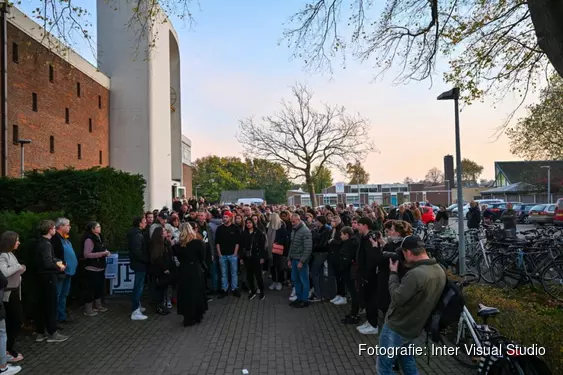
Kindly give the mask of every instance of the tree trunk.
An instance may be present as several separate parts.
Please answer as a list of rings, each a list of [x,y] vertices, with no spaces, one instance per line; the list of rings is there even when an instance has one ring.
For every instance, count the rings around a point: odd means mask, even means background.
[[[563,1],[559,0],[528,0],[528,6],[538,42],[540,47],[546,55],[558,74],[563,78]]]
[[[305,177],[306,181],[306,185],[307,185],[310,196],[311,206],[312,207],[314,208],[317,207],[315,187],[314,183],[311,177],[309,176],[307,176]]]

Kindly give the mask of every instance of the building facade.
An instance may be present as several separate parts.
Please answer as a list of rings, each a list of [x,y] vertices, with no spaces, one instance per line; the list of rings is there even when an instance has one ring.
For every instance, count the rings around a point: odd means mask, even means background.
[[[184,135],[182,138],[182,181],[184,189],[184,194],[186,198],[193,196],[193,183],[192,185],[193,177],[193,165],[191,159],[191,140]]]
[[[36,23],[15,8],[10,8],[10,12],[7,16],[7,129],[8,133],[7,153],[3,155],[3,163],[8,169],[2,172],[4,176],[15,177],[20,175],[20,139],[29,139],[32,143],[25,145],[25,170],[74,167],[78,169],[109,165],[109,94],[110,80],[87,61],[73,51],[62,52],[56,45],[46,46],[42,30]]]
[[[145,204],[147,209],[170,206],[173,196],[191,195],[191,151],[187,162],[183,154],[183,143],[187,140],[191,149],[191,142],[182,135],[181,106],[180,54],[177,34],[164,12],[160,12],[148,28],[129,24],[134,13],[128,1],[109,4],[104,0],[98,0],[97,15],[98,67],[93,65],[49,34],[30,18],[14,7],[8,7],[6,40],[7,46],[7,123],[2,144],[2,176],[16,177],[20,175],[20,140],[29,139],[32,143],[24,145],[26,170],[73,167],[79,169],[108,165],[124,171],[143,175],[146,181]],[[147,52],[151,54],[146,58],[138,54]]]

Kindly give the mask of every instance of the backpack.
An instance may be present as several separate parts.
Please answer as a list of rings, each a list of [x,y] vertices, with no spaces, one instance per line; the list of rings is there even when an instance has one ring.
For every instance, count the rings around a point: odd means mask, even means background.
[[[438,303],[430,315],[425,325],[425,330],[433,342],[439,342],[441,338],[441,331],[453,323],[458,322],[466,302],[462,292],[456,283],[449,279],[446,279],[446,283]]]

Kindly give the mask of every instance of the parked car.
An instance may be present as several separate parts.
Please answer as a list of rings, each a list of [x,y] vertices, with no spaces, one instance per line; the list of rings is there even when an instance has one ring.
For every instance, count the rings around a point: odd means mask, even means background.
[[[506,203],[504,200],[500,199],[482,199],[478,200],[474,200],[479,206],[484,205],[489,205],[497,203]],[[464,205],[463,210],[463,217],[466,218],[469,211],[469,203],[468,203]],[[458,216],[457,207],[456,207],[452,209],[451,213],[454,217]]]
[[[555,206],[555,212],[554,219],[553,223],[556,225],[563,225],[563,198],[560,198],[556,201]]]
[[[547,224],[551,224],[554,222],[555,210],[556,204],[541,204],[535,206],[530,209],[529,214],[529,222],[541,225]]]
[[[514,207],[513,207],[516,212],[517,216],[517,221],[520,223],[528,223],[529,217],[529,213],[530,209],[534,207],[537,204],[533,203],[535,204],[522,204],[514,205]]]
[[[492,213],[491,219],[494,221],[498,221],[502,215],[503,213],[507,208],[507,206],[508,202],[506,203],[497,203],[489,204],[486,210]],[[513,208],[517,206],[523,204],[520,202],[509,202],[513,204]],[[532,207],[533,205],[529,206]]]
[[[421,219],[422,221],[425,225],[429,223],[434,222],[436,217],[433,208],[430,206],[420,206],[421,214]]]

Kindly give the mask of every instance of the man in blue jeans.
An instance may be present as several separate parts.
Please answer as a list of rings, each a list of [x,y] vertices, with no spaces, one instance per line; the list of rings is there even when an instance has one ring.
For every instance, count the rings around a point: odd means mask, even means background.
[[[446,282],[445,272],[435,259],[430,259],[427,254],[422,241],[418,236],[412,235],[404,238],[398,251],[402,253],[408,269],[407,273],[400,280],[397,271],[399,262],[389,259],[390,274],[389,279],[389,289],[391,300],[387,313],[384,326],[380,333],[379,342],[379,348],[394,348],[384,352],[397,352],[399,348],[409,346],[421,333],[428,318],[439,301]],[[393,366],[397,360],[395,355],[379,355],[377,359],[377,375],[394,375]],[[398,355],[401,371],[406,375],[418,375],[414,353],[410,355]]]
[[[67,314],[66,302],[70,292],[72,275],[73,277],[75,275],[78,265],[77,257],[69,238],[69,234],[71,227],[69,219],[65,218],[57,218],[55,226],[56,230],[56,234],[51,238],[51,242],[55,258],[61,259],[66,267],[64,274],[58,275],[57,286],[57,321],[61,323],[71,322],[72,320]]]
[[[309,278],[309,261],[312,251],[312,233],[303,223],[299,214],[294,213],[290,218],[292,226],[289,254],[288,267],[291,267],[291,277],[295,290],[297,299],[291,302],[289,306],[300,308],[309,306],[309,293],[310,289]]]
[[[237,226],[232,224],[233,218],[233,214],[230,210],[223,213],[223,224],[217,228],[215,239],[215,244],[220,263],[222,284],[222,291],[218,298],[223,298],[228,294],[229,288],[229,283],[228,270],[230,270],[230,288],[234,296],[240,297],[240,293],[238,290],[238,255],[240,236],[240,231]]]
[[[146,274],[149,264],[149,256],[147,240],[143,232],[147,224],[145,217],[135,217],[133,220],[132,226],[127,235],[130,263],[131,269],[135,272],[134,285],[132,295],[132,307],[131,320],[137,321],[140,320],[146,320],[148,317],[142,313],[146,310],[142,307],[140,302],[144,285]]]

